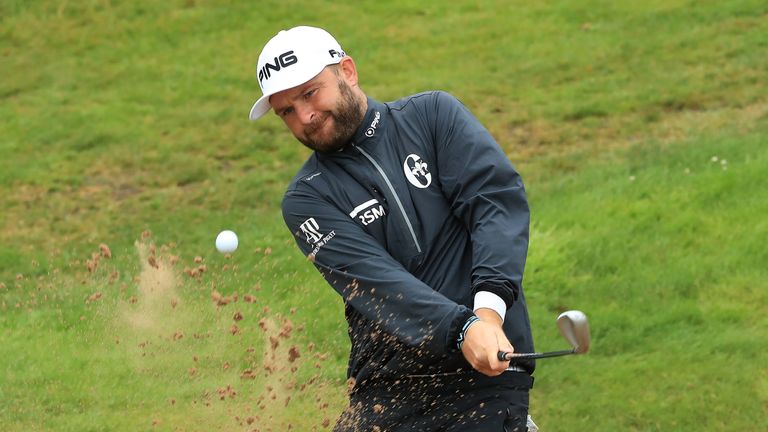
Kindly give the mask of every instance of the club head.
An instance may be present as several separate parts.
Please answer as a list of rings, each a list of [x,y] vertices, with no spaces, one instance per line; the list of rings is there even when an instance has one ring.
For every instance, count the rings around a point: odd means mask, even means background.
[[[574,349],[574,353],[579,354],[585,353],[589,350],[590,340],[589,324],[586,316],[583,312],[576,310],[570,310],[559,315],[557,319],[557,325],[562,335],[571,345]]]

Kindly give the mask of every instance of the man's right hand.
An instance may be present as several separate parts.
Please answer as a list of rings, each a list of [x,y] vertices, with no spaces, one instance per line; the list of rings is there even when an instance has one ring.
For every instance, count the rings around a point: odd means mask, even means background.
[[[465,335],[465,339],[461,349],[463,355],[474,369],[488,376],[497,376],[504,372],[509,365],[509,361],[499,361],[498,356],[498,351],[515,352],[513,348],[503,331],[501,317],[494,311],[490,309],[478,309],[475,313],[481,319],[470,326]]]

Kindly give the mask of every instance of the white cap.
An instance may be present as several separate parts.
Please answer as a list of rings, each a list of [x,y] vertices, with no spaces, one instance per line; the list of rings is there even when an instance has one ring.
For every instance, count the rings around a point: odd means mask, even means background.
[[[270,96],[281,91],[295,87],[308,81],[320,73],[326,65],[339,63],[345,54],[340,45],[327,31],[315,27],[300,26],[287,30],[282,30],[265,45],[258,59],[256,76],[263,94],[252,107],[249,116],[250,120],[256,120],[269,111],[271,107],[269,100]]]

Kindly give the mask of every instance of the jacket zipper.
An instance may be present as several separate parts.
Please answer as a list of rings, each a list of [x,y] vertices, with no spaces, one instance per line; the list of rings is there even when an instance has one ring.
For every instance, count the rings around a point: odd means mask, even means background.
[[[402,215],[416,247],[418,253],[421,253],[422,251],[411,222],[407,215],[399,197],[390,181],[380,165],[376,162],[374,158],[360,147],[359,146],[355,146],[365,158],[369,160],[374,166],[383,178],[388,187],[391,192]]]

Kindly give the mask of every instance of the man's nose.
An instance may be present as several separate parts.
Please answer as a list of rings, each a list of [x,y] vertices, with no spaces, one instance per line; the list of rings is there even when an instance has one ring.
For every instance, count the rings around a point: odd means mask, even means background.
[[[311,124],[316,116],[316,111],[311,106],[307,105],[303,105],[297,108],[298,116],[302,124]]]

